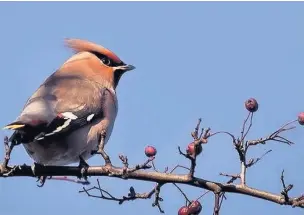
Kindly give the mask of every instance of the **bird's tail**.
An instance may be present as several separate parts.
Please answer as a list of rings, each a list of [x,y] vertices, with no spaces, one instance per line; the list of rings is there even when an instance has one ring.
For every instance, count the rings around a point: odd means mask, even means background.
[[[11,123],[7,125],[4,127],[2,128],[4,129],[17,130],[22,128],[26,126],[24,123],[20,122],[14,122],[12,123]]]
[[[16,121],[18,122],[14,122],[9,124],[2,128],[5,129],[14,130],[14,133],[10,136],[9,141],[10,142],[15,142],[15,144],[17,144],[21,143],[22,136],[20,132],[26,125],[24,123],[20,122]]]

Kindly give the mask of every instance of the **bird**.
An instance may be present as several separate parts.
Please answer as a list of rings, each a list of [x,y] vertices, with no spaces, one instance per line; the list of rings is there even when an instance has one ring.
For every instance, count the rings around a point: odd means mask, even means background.
[[[135,69],[133,65],[124,63],[114,52],[102,46],[91,41],[77,38],[66,38],[64,41],[65,46],[73,50],[74,54],[63,63],[54,73],[49,76],[27,100],[21,112],[15,121],[14,121],[3,128],[13,130],[13,134],[9,137],[9,142],[15,145],[22,144],[29,156],[33,159],[35,163],[42,165],[63,166],[78,162],[86,161],[93,156],[92,151],[97,150],[101,140],[101,135],[105,135],[103,140],[105,145],[110,138],[118,111],[118,100],[116,90],[122,75],[128,71]]]

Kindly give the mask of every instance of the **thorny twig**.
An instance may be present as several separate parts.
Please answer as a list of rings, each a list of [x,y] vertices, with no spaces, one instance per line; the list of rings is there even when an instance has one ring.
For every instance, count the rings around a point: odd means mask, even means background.
[[[193,176],[196,165],[196,149],[194,154],[184,154],[178,146],[179,153],[191,161],[191,168],[178,165],[174,167],[170,173],[167,173],[168,169],[163,173],[158,172],[154,166],[155,172],[147,172],[139,170],[151,168],[150,161],[154,167],[153,161],[155,157],[150,158],[144,163],[129,169],[128,158],[122,155],[119,156],[123,164],[122,168],[113,166],[109,157],[104,150],[105,132],[99,136],[99,143],[98,150],[91,153],[101,154],[105,161],[105,166],[95,167],[89,167],[86,173],[89,177],[98,175],[105,176],[112,176],[120,178],[127,178],[129,173],[129,178],[134,179],[157,182],[155,188],[149,192],[140,194],[135,192],[134,188],[130,187],[128,195],[121,198],[115,197],[101,187],[98,178],[97,181],[98,186],[87,189],[84,186],[80,193],[85,193],[90,197],[98,198],[116,201],[121,204],[125,201],[151,198],[154,193],[155,197],[152,206],[157,206],[160,212],[165,212],[161,209],[160,202],[164,200],[160,197],[160,188],[167,183],[173,183],[180,191],[189,204],[190,201],[185,194],[176,183],[187,184],[209,190],[199,197],[200,198],[210,191],[215,192],[215,198],[214,215],[218,215],[226,192],[239,193],[256,197],[282,204],[304,207],[304,195],[297,198],[290,198],[287,193],[292,189],[293,185],[286,186],[284,180],[283,171],[281,177],[281,181],[283,185],[282,198],[278,195],[272,194],[245,186],[246,169],[261,160],[270,150],[265,153],[259,158],[255,159],[251,159],[246,164],[246,154],[249,147],[254,145],[263,144],[267,141],[272,140],[290,145],[294,143],[279,135],[283,132],[293,129],[295,127],[288,127],[293,121],[286,124],[266,138],[262,138],[257,140],[244,141],[251,128],[253,115],[249,113],[242,127],[241,138],[236,138],[231,133],[223,131],[211,133],[209,128],[205,130],[202,128],[200,134],[198,130],[202,119],[199,119],[194,131],[191,134],[194,140],[195,147],[207,143],[209,137],[222,133],[229,135],[239,155],[241,163],[241,173],[236,175],[220,174],[232,178],[225,184],[208,181]],[[8,145],[8,141],[4,142],[6,153],[2,166],[8,169],[0,169],[0,176],[9,176],[20,175],[36,176],[36,174],[28,170],[28,166],[22,166],[8,167],[7,165],[11,151],[14,145]],[[40,167],[41,175],[47,175],[49,174],[56,175],[55,169],[59,168],[59,176],[61,176],[62,172],[65,167],[56,167],[49,166],[47,167]],[[171,174],[178,168],[184,168],[190,171],[187,175],[177,175]],[[79,175],[79,170],[72,167],[67,167],[67,174],[75,176]],[[71,181],[77,183],[84,183],[63,177],[55,177],[54,180],[60,180]],[[240,178],[241,185],[229,185],[239,178]],[[97,189],[101,195],[94,195],[89,192]],[[250,124],[246,130],[246,124],[250,118]]]
[[[282,195],[284,196],[285,202],[289,202],[289,198],[288,193],[293,187],[293,186],[294,185],[290,184],[287,186],[286,186],[284,178],[284,170],[282,170],[281,177],[280,177],[283,188],[283,190],[281,192]]]
[[[198,122],[194,130],[194,132],[191,132],[191,135],[194,140],[195,140],[199,139],[198,135],[199,137],[199,129],[201,122],[201,117],[200,119],[199,117]],[[203,133],[202,131],[201,133]]]
[[[123,176],[127,177],[127,171],[129,166],[128,161],[128,160],[127,156],[119,155],[119,157],[123,164],[124,165],[123,170]]]
[[[172,173],[178,168],[180,168],[187,169],[189,172],[190,170],[190,168],[183,166],[179,165],[177,165],[169,172]]]
[[[222,192],[220,195],[220,200],[219,209],[220,211],[224,198],[226,200],[225,192]]]
[[[173,183],[173,184],[181,193],[184,197],[186,201],[186,205],[190,204],[191,202],[188,198],[187,196],[182,190],[176,183]]]
[[[251,146],[261,144],[266,144],[267,141],[274,141],[288,144],[289,145],[295,144],[293,142],[279,135],[282,133],[286,131],[287,131],[291,130],[295,128],[295,126],[287,127],[291,124],[297,121],[295,120],[292,121],[287,123],[282,126],[277,130],[267,137],[265,138],[261,138],[257,140],[253,140],[247,141],[246,149],[247,149]]]
[[[151,196],[155,193],[155,189],[154,189],[149,192],[140,194],[141,193],[136,193],[134,188],[132,187],[130,187],[129,191],[128,196],[124,196],[121,198],[114,197],[113,195],[112,195],[107,191],[101,188],[99,180],[97,178],[97,182],[98,186],[95,186],[91,188],[86,189],[88,188],[83,187],[83,190],[79,191],[79,193],[86,193],[89,197],[98,198],[109,200],[116,201],[120,204],[121,204],[126,201],[129,201],[137,199],[146,199],[151,198]],[[100,195],[94,195],[89,192],[93,190],[98,190],[100,193]]]
[[[121,155],[119,155],[119,157],[123,164],[124,165],[123,170],[123,178],[127,178],[129,173],[134,172],[137,170],[142,169],[148,169],[152,167],[152,166],[148,164],[154,161],[155,157],[150,157],[142,164],[138,164],[134,167],[133,168],[129,168],[129,165],[127,156]]]
[[[178,147],[179,153],[185,157],[186,158],[190,160],[191,162],[191,166],[189,170],[189,176],[192,178],[194,174],[196,163],[196,156],[194,156],[194,157],[188,154],[186,154],[182,152],[180,147]]]
[[[220,207],[220,193],[215,193],[215,197],[214,210],[213,215],[219,215]]]
[[[163,184],[157,183],[156,187],[154,188],[155,192],[155,196],[154,201],[152,204],[153,207],[157,206],[160,212],[160,213],[164,213],[164,211],[161,207],[159,202],[163,201],[163,200],[160,196],[160,189]]]
[[[152,163],[152,168],[153,166],[154,171],[158,172],[158,171],[154,163],[154,161],[150,162]]]
[[[236,180],[240,178],[240,175],[238,174],[230,174],[220,173],[221,176],[231,177],[231,179],[226,183],[228,184],[232,183]]]
[[[200,196],[196,199],[197,201],[203,197],[208,193],[212,191],[208,190],[206,191]]]
[[[214,136],[218,134],[226,134],[232,138],[232,142],[234,143],[238,142],[237,141],[234,135],[229,132],[223,131],[217,131],[219,132],[211,133],[209,136],[209,137]]]
[[[200,133],[199,134],[199,129],[201,122],[201,117],[200,119],[199,117],[198,122],[193,132],[191,132],[191,135],[194,141],[193,140],[194,146],[194,150],[193,154],[189,154],[187,151],[187,154],[186,154],[182,152],[180,147],[178,147],[179,153],[191,161],[191,164],[189,172],[189,177],[193,179],[196,165],[197,149],[200,145],[205,144],[208,142],[208,138],[211,136],[210,131],[212,129],[208,128],[205,131],[204,128],[202,128]]]
[[[246,165],[247,168],[253,166],[254,165],[261,160],[263,160],[261,159],[269,153],[273,151],[272,150],[268,150],[268,151],[264,153],[261,157],[254,159],[250,159]]]
[[[241,135],[241,140],[239,141],[243,142],[250,130],[252,125],[253,115],[253,113],[251,112],[249,112],[247,117],[244,121],[243,123]],[[247,122],[250,117],[250,122],[246,132],[244,133]]]
[[[5,136],[4,139],[4,143],[5,153],[4,160],[1,166],[1,168],[6,169],[9,161],[10,160],[10,156],[14,147],[16,144],[13,142],[12,141],[10,145],[9,142],[9,140],[7,136]]]
[[[111,166],[112,164],[110,158],[104,150],[105,143],[106,133],[104,130],[102,133],[98,135],[98,150],[96,151],[92,151],[92,154],[100,154],[103,158],[105,162],[105,164]]]
[[[155,158],[156,157],[151,157],[147,159],[147,161],[142,164],[139,164],[134,167],[135,168],[130,168],[128,169],[128,173],[133,172],[137,171],[135,170],[143,169],[147,169],[151,168],[151,165],[148,164],[153,161]]]

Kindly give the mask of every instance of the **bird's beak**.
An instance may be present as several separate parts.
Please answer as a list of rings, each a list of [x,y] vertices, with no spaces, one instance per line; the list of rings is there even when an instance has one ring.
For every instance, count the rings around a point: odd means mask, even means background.
[[[126,71],[124,72],[134,70],[136,67],[132,65],[124,65],[120,66],[117,66],[116,69],[119,70]]]

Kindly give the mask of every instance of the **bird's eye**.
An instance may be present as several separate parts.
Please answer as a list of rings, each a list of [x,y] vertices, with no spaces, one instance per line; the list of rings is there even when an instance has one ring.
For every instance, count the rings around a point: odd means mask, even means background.
[[[105,57],[104,57],[101,59],[104,64],[108,66],[112,65],[111,64],[111,60],[109,58]]]

